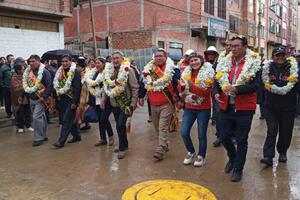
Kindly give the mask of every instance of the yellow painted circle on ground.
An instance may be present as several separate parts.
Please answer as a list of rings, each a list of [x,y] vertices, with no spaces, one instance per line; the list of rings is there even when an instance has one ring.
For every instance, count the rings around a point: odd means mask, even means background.
[[[174,180],[151,180],[153,181],[148,181],[137,184],[131,187],[125,191],[122,197],[122,200],[216,200],[216,198],[213,193],[212,193],[206,188],[199,185],[193,183]]]

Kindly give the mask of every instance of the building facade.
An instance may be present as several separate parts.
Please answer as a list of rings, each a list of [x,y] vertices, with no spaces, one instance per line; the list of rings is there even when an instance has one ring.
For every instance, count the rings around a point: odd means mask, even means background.
[[[54,0],[50,1],[46,0],[0,0],[0,47],[1,45],[0,55],[4,56],[8,54],[13,54],[16,56],[20,56],[27,58],[32,54],[42,55],[45,51],[56,49],[64,49],[64,29],[63,18],[72,16],[73,4],[71,0]]]
[[[295,48],[297,40],[295,35],[297,27],[295,23],[297,20],[297,8],[294,3],[298,0],[245,0],[186,0],[182,1],[174,0],[134,0],[94,0],[92,4],[94,14],[96,39],[98,48],[131,49],[136,49],[156,47],[162,47],[167,49],[171,54],[175,55],[182,56],[183,52],[191,48],[203,52],[208,46],[213,45],[219,49],[223,49],[223,44],[226,39],[240,34],[245,35],[248,39],[250,48],[259,50],[269,57],[273,48],[279,45],[286,46],[289,50]],[[79,0],[77,7],[75,7],[72,18],[65,19],[65,39],[67,44],[86,44],[91,46],[92,40],[91,13],[88,0]],[[292,20],[296,14],[295,21]]]

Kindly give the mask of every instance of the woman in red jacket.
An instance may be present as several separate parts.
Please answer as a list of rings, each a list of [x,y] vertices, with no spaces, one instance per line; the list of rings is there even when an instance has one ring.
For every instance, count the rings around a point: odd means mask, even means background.
[[[211,96],[212,88],[214,77],[214,71],[210,63],[204,63],[203,57],[199,54],[195,52],[190,55],[189,62],[190,65],[183,71],[181,79],[178,88],[182,96],[185,101],[185,106],[181,131],[181,134],[185,145],[188,152],[183,162],[186,166],[193,162],[194,157],[196,157],[194,164],[195,167],[201,167],[205,164],[205,160],[207,145],[207,131],[208,123],[210,118],[211,110]],[[197,120],[198,133],[199,145],[199,150],[197,154],[196,154],[190,135],[191,129],[195,121]]]

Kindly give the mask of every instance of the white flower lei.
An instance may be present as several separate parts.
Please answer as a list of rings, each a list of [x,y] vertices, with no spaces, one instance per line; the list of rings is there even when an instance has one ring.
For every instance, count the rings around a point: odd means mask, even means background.
[[[261,68],[261,61],[258,54],[248,49],[247,48],[245,59],[245,63],[241,72],[234,86],[244,85],[246,84],[254,78],[255,78],[256,74]],[[229,82],[229,73],[232,67],[232,52],[225,57],[225,58],[221,59],[217,66],[216,71],[216,76],[215,76],[219,83],[223,91],[229,86],[231,85]]]
[[[298,80],[298,65],[295,59],[291,57],[289,57],[288,60],[291,65],[289,71],[290,72],[289,74],[288,83],[284,86],[280,87],[276,85],[271,83],[270,80],[269,76],[270,70],[270,65],[273,61],[274,60],[265,61],[263,68],[262,75],[262,80],[264,84],[266,90],[270,91],[272,93],[280,95],[285,95],[292,90],[292,89]]]
[[[76,65],[73,61],[72,64],[68,73],[67,74],[67,79],[65,84],[63,88],[60,88],[59,84],[59,80],[58,79],[61,75],[63,68],[63,66],[59,67],[59,68],[56,73],[54,78],[53,85],[54,83],[54,88],[56,91],[57,95],[61,95],[66,94],[69,90],[71,86],[74,76],[76,68]]]
[[[151,73],[153,73],[154,69],[153,70],[154,60],[150,61],[144,68],[143,73],[142,71],[143,77],[143,82],[145,83],[145,87],[149,92],[154,91],[154,92],[158,91],[162,91],[164,88],[168,87],[172,80],[173,75],[174,71],[174,62],[169,58],[167,58],[165,72],[164,70],[164,75],[160,78],[154,81],[153,81],[151,77]]]
[[[111,78],[114,73],[115,68],[114,68],[113,64],[109,63],[107,63],[103,72],[104,76],[104,90],[107,95],[112,98],[118,96],[125,91],[125,87],[126,87],[130,69],[130,62],[126,60],[124,60],[121,65],[116,79],[115,80],[111,80]]]
[[[99,73],[94,81],[93,78],[98,70],[95,68],[93,69],[88,71],[85,78],[85,82],[89,91],[92,95],[96,97],[100,97],[103,90],[103,89],[99,87],[100,83],[104,81],[104,75],[103,73]]]
[[[212,87],[215,72],[213,68],[212,69],[212,64],[208,62],[207,62],[203,64],[200,69],[195,80],[195,84],[205,89]],[[201,105],[205,98],[201,96],[199,96],[188,91],[186,91],[185,94],[186,94],[185,101],[186,102],[192,105]],[[191,66],[187,66],[182,73],[182,77],[185,82],[186,82],[191,79],[192,69],[192,67]]]
[[[222,51],[219,55],[218,60],[218,62],[222,61],[220,60],[226,57],[226,50]]]
[[[43,74],[45,67],[42,63],[39,68],[35,84],[31,87],[29,87],[28,82],[29,78],[30,79],[29,75],[32,70],[30,65],[24,72],[23,75],[23,81],[22,79],[23,88],[27,94],[28,93],[31,94],[38,91],[39,90],[41,85],[41,81],[43,77]]]

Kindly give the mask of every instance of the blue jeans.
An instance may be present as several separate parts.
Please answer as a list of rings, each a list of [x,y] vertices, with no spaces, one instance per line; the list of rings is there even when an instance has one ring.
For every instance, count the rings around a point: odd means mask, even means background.
[[[184,109],[183,120],[181,129],[181,133],[185,146],[188,151],[188,152],[195,153],[195,150],[190,136],[190,132],[193,125],[196,119],[197,119],[198,136],[199,144],[199,150],[198,155],[202,156],[204,159],[206,155],[207,143],[207,129],[210,118],[211,110],[200,110]]]
[[[248,114],[236,112],[235,113],[234,108],[229,107],[227,111],[220,111],[221,138],[223,145],[227,152],[230,161],[233,162],[234,168],[239,171],[243,170],[245,164],[248,146],[248,137],[251,127],[253,116],[253,114]],[[237,145],[237,149],[231,140],[232,136],[236,136]]]

